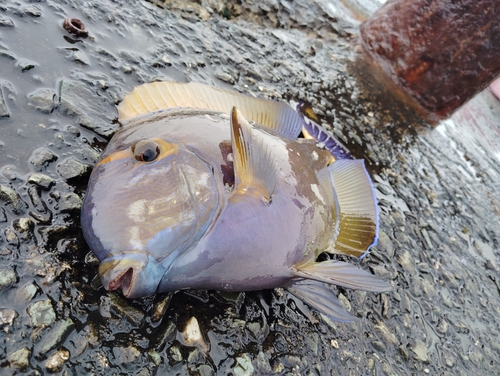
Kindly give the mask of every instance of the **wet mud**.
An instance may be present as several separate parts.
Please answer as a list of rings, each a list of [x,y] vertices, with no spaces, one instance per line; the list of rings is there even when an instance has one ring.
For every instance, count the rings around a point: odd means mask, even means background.
[[[359,66],[358,19],[327,1],[261,1],[257,2],[181,1],[152,2],[50,0],[37,2],[5,0],[0,3],[0,277],[0,374],[125,375],[248,375],[275,374],[326,375],[497,374],[500,367],[500,146],[500,104],[487,89],[447,120],[431,127],[407,106],[391,96]],[[337,288],[338,297],[359,320],[352,324],[335,323],[280,289],[231,294],[209,291],[189,291],[134,300],[103,290],[97,277],[98,263],[81,236],[79,213],[89,173],[112,134],[119,128],[115,106],[136,84],[164,79],[207,83],[266,98],[307,101],[323,123],[359,158],[364,158],[375,183],[381,212],[381,234],[378,246],[358,265],[393,283],[393,292],[376,294]],[[89,36],[74,36],[63,27],[64,19],[80,19]]]

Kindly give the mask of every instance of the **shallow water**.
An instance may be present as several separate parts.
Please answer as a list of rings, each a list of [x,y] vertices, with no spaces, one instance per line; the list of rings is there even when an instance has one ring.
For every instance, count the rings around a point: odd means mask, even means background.
[[[341,18],[327,2],[246,2],[246,7],[214,1],[197,2],[169,1],[161,8],[153,3],[56,1],[28,2],[4,1],[0,3],[0,86],[11,117],[0,118],[0,200],[0,326],[0,374],[44,374],[50,371],[66,374],[269,374],[450,374],[496,375],[500,366],[500,302],[499,258],[500,231],[499,104],[487,90],[446,121],[432,128],[373,80],[360,61],[355,17]],[[204,82],[267,98],[305,100],[357,157],[365,159],[376,184],[381,210],[381,236],[379,244],[359,265],[394,283],[395,291],[379,295],[338,288],[342,301],[350,301],[350,311],[360,319],[351,325],[332,322],[281,290],[222,295],[216,292],[188,292],[130,301],[98,288],[97,263],[80,235],[79,210],[89,171],[113,131],[117,129],[115,104],[135,85],[157,79]],[[65,17],[78,17],[88,28],[90,37],[76,41],[61,26]],[[185,325],[195,316],[202,336],[194,344],[183,338]],[[54,181],[42,179],[34,173],[42,173]]]

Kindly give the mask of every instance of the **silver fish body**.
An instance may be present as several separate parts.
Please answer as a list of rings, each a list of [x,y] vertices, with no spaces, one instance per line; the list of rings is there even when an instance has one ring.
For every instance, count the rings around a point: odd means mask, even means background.
[[[378,228],[376,203],[369,178],[361,161],[338,160],[327,166],[332,160],[331,151],[317,146],[317,140],[296,138],[303,128],[317,134],[324,130],[284,104],[247,97],[197,84],[156,83],[141,86],[125,99],[119,110],[124,127],[113,137],[92,173],[82,212],[82,229],[87,242],[101,262],[99,271],[104,287],[109,290],[121,289],[125,296],[133,298],[155,293],[185,289],[207,289],[241,291],[283,287],[333,318],[345,321],[353,319],[340,305],[324,282],[373,291],[385,290],[390,286],[350,264],[334,261],[316,263],[318,254],[325,252],[362,256],[376,240]]]

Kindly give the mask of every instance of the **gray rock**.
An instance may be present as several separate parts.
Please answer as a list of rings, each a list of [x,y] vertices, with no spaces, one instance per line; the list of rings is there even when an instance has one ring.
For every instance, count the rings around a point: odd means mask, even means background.
[[[50,299],[44,299],[31,304],[27,309],[27,312],[30,317],[31,321],[31,325],[36,328],[50,326],[56,320],[56,315],[51,303]]]
[[[122,364],[131,363],[135,361],[136,359],[140,357],[141,353],[136,347],[132,346],[127,346],[129,347],[113,347],[113,353],[115,360],[116,364]]]
[[[41,170],[49,165],[48,164],[54,161],[58,158],[55,154],[52,153],[52,151],[44,147],[43,147],[36,149],[32,154],[29,160],[32,166],[37,169]]]
[[[57,165],[57,171],[64,179],[68,180],[85,176],[90,170],[90,166],[82,163],[74,158],[72,157],[67,158]]]
[[[73,330],[75,326],[71,319],[66,319],[55,324],[54,328],[50,330],[50,332],[44,335],[44,339],[41,343],[42,346],[40,348],[36,353],[43,355],[47,354],[51,350],[62,344],[67,337]]]
[[[57,351],[46,361],[45,365],[46,369],[51,373],[55,373],[60,372],[64,364],[70,357],[70,352],[65,349],[61,349]]]
[[[32,69],[36,67],[37,65],[36,63],[27,59],[19,59],[16,65],[17,67],[21,69],[21,71],[27,71]]]
[[[11,18],[4,16],[0,15],[0,27],[15,27],[15,23],[14,22]]]
[[[18,313],[14,310],[12,309],[6,308],[4,309],[0,309],[0,327],[7,325],[12,326],[14,322],[14,320],[18,317]]]
[[[234,368],[233,367],[233,372],[235,376],[250,376],[254,374],[254,369],[250,356],[245,353],[240,356],[236,358],[236,364]]]
[[[429,362],[429,358],[428,349],[425,343],[421,342],[417,342],[411,349],[414,354],[415,359],[424,363],[428,363]]]
[[[113,124],[111,116],[106,117],[106,111],[112,109],[114,112],[113,103],[107,107],[102,97],[97,98],[94,90],[88,86],[80,82],[66,79],[62,81],[60,89],[60,101],[59,110],[64,114],[71,116],[78,116],[80,125],[92,130],[98,134],[107,137],[112,135],[118,128],[118,124]]]
[[[56,92],[54,90],[47,88],[44,88],[36,90],[28,95],[28,105],[43,113],[51,113],[54,109],[55,105],[54,100],[56,96]]]
[[[7,287],[9,287],[16,283],[18,278],[17,274],[13,269],[9,269],[4,268],[0,269],[0,291]]]
[[[0,85],[0,117],[10,117],[10,112],[5,101],[1,87]],[[0,19],[0,26],[1,24],[1,17]]]
[[[200,376],[210,376],[215,375],[215,372],[212,367],[207,364],[202,364],[204,365],[200,365],[197,369],[197,373],[198,372]]]
[[[0,201],[10,209],[13,213],[18,214],[22,212],[27,206],[26,204],[16,192],[11,188],[5,185],[0,185]]]
[[[8,355],[8,361],[11,366],[20,369],[21,371],[25,371],[30,365],[29,360],[29,358],[31,354],[31,350],[25,347],[16,351],[15,351]]]
[[[22,9],[22,15],[25,16],[38,17],[42,16],[42,11],[40,6],[36,5],[31,5]]]
[[[222,81],[232,84],[234,84],[234,79],[229,73],[219,70],[215,73],[215,76]]]
[[[110,309],[120,317],[124,317],[131,323],[136,326],[140,326],[144,320],[145,315],[142,311],[135,308],[130,305],[116,293],[109,293],[110,303]]]
[[[29,283],[16,291],[16,300],[20,301],[24,303],[29,302],[41,291],[38,286],[37,286],[33,283]]]
[[[172,346],[169,350],[170,355],[172,359],[176,362],[181,362],[183,359],[182,354],[179,347],[177,346]]]
[[[15,232],[9,228],[8,227],[5,231],[5,237],[7,241],[8,244],[17,247],[19,246],[19,239]]]
[[[157,366],[161,364],[162,359],[160,355],[157,351],[153,350],[149,350],[151,351],[148,351],[148,356],[155,366]]]
[[[28,178],[28,182],[38,185],[39,187],[47,190],[48,189],[54,184],[54,179],[47,175],[38,173],[33,173],[35,174],[31,174]]]
[[[63,194],[60,198],[57,207],[57,209],[65,213],[78,211],[81,209],[83,201],[82,200],[77,194],[73,193],[66,193],[68,194]]]

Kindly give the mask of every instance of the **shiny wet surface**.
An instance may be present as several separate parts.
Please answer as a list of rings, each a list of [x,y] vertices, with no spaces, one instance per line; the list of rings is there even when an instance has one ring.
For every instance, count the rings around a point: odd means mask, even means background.
[[[0,4],[0,78],[2,111],[11,115],[0,119],[0,326],[0,374],[60,372],[62,374],[257,374],[463,374],[495,375],[500,365],[500,268],[500,166],[499,102],[487,90],[448,120],[432,128],[370,80],[358,61],[357,23],[351,18],[342,18],[328,2],[248,2],[246,8],[208,0],[209,9],[198,4],[172,1],[160,8],[151,3],[54,1],[19,3],[8,0]],[[199,291],[178,294],[130,301],[98,288],[96,260],[82,239],[78,216],[89,173],[110,135],[117,129],[115,105],[133,86],[156,79],[203,82],[268,98],[305,100],[356,156],[365,159],[376,185],[381,211],[381,234],[379,245],[359,265],[394,283],[395,291],[379,295],[339,288],[340,298],[360,320],[353,324],[334,323],[281,290],[233,294]],[[90,37],[78,40],[61,27],[65,17],[78,18],[86,25]]]

